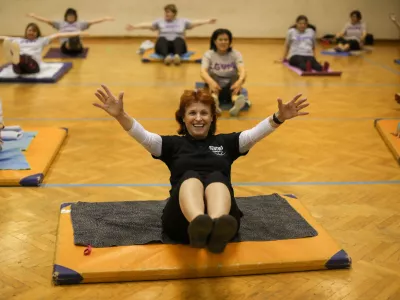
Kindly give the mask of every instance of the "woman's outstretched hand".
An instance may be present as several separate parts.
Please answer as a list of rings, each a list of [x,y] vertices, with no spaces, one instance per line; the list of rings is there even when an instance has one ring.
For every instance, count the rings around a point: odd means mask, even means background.
[[[308,106],[309,106],[309,103],[306,103],[307,99],[305,98],[299,100],[299,99],[302,95],[303,94],[298,94],[290,101],[286,103],[282,103],[282,99],[278,98],[278,102],[279,116],[277,116],[279,120],[283,122],[284,121],[299,116],[307,115],[310,113],[302,111],[302,110]]]
[[[118,96],[118,98],[113,95],[110,91],[107,86],[103,85],[101,85],[105,92],[104,92],[100,89],[97,90],[95,94],[96,96],[102,103],[93,103],[94,106],[102,109],[108,113],[110,115],[115,118],[122,116],[124,114],[123,103],[123,98],[124,94],[122,91]]]

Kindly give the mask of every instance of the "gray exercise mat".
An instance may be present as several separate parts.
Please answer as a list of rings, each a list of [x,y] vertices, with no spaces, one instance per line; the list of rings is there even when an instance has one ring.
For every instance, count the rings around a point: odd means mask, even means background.
[[[175,244],[168,237],[162,234],[161,219],[162,211],[167,201],[153,201],[106,202],[79,202],[71,205],[71,215],[74,234],[74,245],[91,245],[95,247],[103,247],[137,245],[156,243]],[[248,241],[266,241],[292,239],[311,237],[318,234],[314,228],[299,214],[295,211],[285,199],[276,194],[250,197],[237,197],[237,203],[244,215],[241,220],[239,235],[233,242]]]

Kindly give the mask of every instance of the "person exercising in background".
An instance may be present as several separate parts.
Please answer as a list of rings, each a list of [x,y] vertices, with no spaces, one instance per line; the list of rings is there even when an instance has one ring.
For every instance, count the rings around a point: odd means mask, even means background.
[[[284,52],[282,59],[277,62],[283,62],[287,60],[290,65],[300,69],[303,71],[312,72],[310,71],[314,70],[318,72],[324,71],[328,71],[329,67],[329,63],[325,62],[323,66],[316,60],[315,55],[315,49],[316,39],[315,32],[312,28],[308,27],[308,19],[305,15],[301,15],[296,18],[296,25],[294,28],[290,28],[287,33]]]
[[[335,49],[338,52],[356,51],[362,49],[366,38],[367,34],[366,24],[362,20],[362,16],[360,11],[356,10],[350,13],[350,22],[346,23],[346,24],[342,31],[335,35],[337,46]]]
[[[81,31],[87,30],[90,26],[107,21],[112,21],[115,19],[111,17],[106,17],[95,20],[89,21],[78,21],[78,14],[76,10],[72,8],[68,8],[64,15],[64,21],[56,21],[48,19],[38,16],[33,13],[28,14],[28,16],[45,23],[51,26],[56,29],[61,33]],[[83,51],[83,45],[81,40],[79,36],[75,36],[71,37],[62,37],[60,41],[61,43],[61,52],[66,55],[75,56],[81,54]]]
[[[220,104],[233,104],[229,112],[231,116],[237,116],[246,103],[250,106],[249,102],[241,92],[244,83],[246,79],[246,72],[242,55],[240,52],[232,48],[232,33],[227,29],[220,28],[214,31],[210,39],[210,49],[204,53],[202,60],[200,76],[206,82],[206,88],[210,90],[216,104],[217,114],[222,114]]]
[[[208,24],[214,24],[217,19],[212,19],[196,21],[192,21],[184,18],[177,18],[177,7],[173,4],[169,4],[164,7],[165,17],[158,19],[151,23],[143,23],[135,25],[129,24],[126,26],[126,30],[130,31],[136,29],[147,29],[159,32],[155,47],[155,52],[164,58],[164,64],[169,65],[173,62],[178,66],[181,62],[181,56],[188,51],[187,45],[185,39],[185,32],[196,27]]]
[[[56,33],[42,38],[40,29],[38,25],[34,23],[29,23],[26,28],[24,38],[14,37],[0,36],[0,40],[4,40],[3,47],[5,57],[7,61],[12,63],[13,71],[17,74],[34,74],[40,72],[40,65],[42,62],[42,54],[43,48],[51,42],[51,40],[58,38],[67,38],[82,35],[83,33],[78,31],[74,32]]]

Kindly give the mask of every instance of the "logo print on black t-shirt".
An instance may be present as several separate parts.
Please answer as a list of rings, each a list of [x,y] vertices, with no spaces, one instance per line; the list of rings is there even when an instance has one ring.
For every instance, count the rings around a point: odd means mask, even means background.
[[[224,156],[225,154],[223,147],[224,146],[209,146],[209,149],[215,154],[219,156]]]

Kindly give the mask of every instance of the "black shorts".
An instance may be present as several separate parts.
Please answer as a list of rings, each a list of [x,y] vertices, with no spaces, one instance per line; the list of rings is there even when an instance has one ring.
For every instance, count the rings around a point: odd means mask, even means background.
[[[221,89],[218,96],[219,96],[218,99],[221,105],[222,104],[229,104],[233,102],[232,99],[232,93],[231,86],[236,82],[230,82],[229,84],[222,88]],[[207,83],[205,85],[205,89],[207,89],[208,91],[209,87]],[[240,90],[237,95],[238,97],[241,93],[241,92]]]
[[[339,43],[344,44],[349,44],[349,50],[354,51],[361,50],[360,43],[356,40],[351,39],[347,40],[343,38],[338,38],[337,41],[338,45]]]
[[[229,214],[233,216],[238,222],[238,231],[240,226],[240,220],[243,215],[238,207],[234,196],[234,192],[228,178],[220,172],[213,172],[205,176],[200,176],[200,174],[194,171],[187,171],[182,177],[177,185],[171,189],[170,196],[164,208],[162,216],[162,225],[164,234],[168,235],[168,237],[177,242],[186,244],[189,243],[189,237],[187,231],[189,223],[183,214],[180,207],[179,200],[179,192],[181,184],[186,180],[192,178],[197,178],[202,182],[205,190],[211,183],[219,182],[225,184],[230,192],[231,196],[231,208]],[[205,204],[205,213],[207,213],[207,209]]]
[[[61,51],[63,54],[73,56],[81,54],[83,51],[83,46],[81,42],[80,37],[72,37],[68,39],[68,40],[70,48],[68,49],[66,46],[67,42],[64,42],[61,47]]]
[[[27,55],[20,55],[20,62],[17,64],[13,64],[13,71],[17,74],[33,74],[38,73],[40,72],[40,68],[38,63],[31,56]]]

